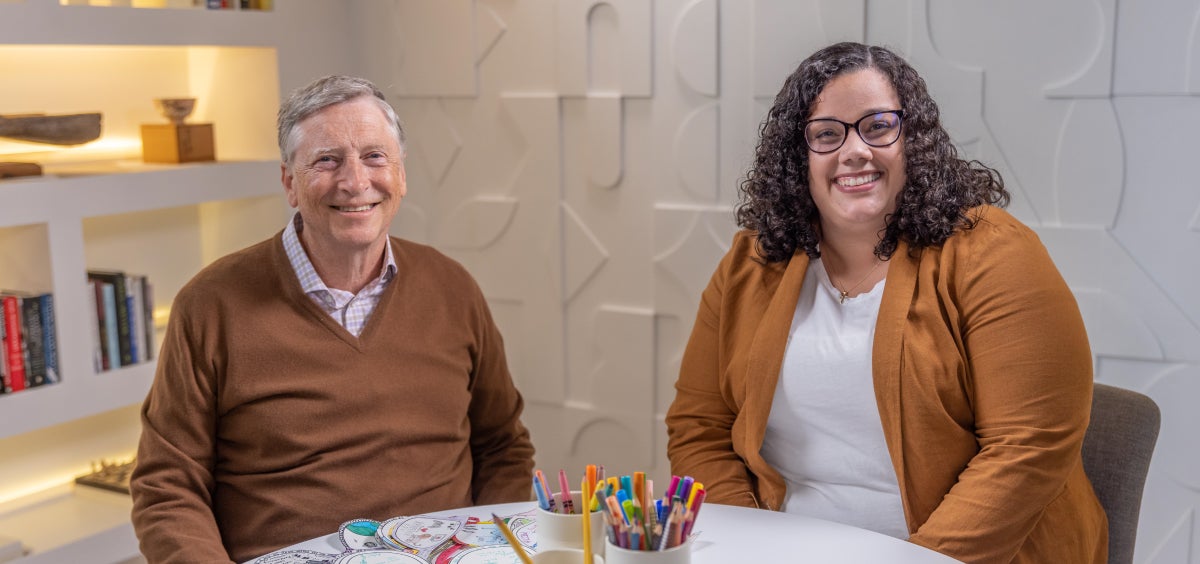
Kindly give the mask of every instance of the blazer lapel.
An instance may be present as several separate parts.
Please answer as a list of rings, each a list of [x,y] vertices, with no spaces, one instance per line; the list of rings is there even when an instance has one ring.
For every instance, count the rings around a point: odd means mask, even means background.
[[[914,295],[918,271],[919,258],[910,258],[908,245],[901,241],[891,258],[875,330],[872,355],[872,365],[874,388],[885,438],[897,477],[907,514],[906,478],[904,469],[901,415],[901,372],[903,336],[906,321]]]
[[[809,261],[807,256],[802,250],[793,256],[776,285],[766,285],[763,289],[763,298],[771,300],[757,327],[747,358],[746,376],[747,380],[745,405],[742,410],[745,415],[748,448],[746,454],[753,458],[756,473],[762,474],[759,469],[770,470],[769,466],[763,463],[759,454],[765,434],[768,419],[796,306]],[[782,478],[772,471],[772,479],[764,480],[763,488],[782,482]],[[779,495],[783,492],[765,492],[770,500],[773,493]]]

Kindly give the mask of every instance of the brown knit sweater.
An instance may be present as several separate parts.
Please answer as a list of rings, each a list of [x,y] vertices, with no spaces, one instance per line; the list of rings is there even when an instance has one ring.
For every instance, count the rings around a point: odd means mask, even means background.
[[[359,517],[379,519],[472,505],[529,499],[533,446],[519,418],[524,404],[508,372],[501,338],[478,286],[460,265],[429,247],[392,238],[397,273],[357,339],[303,294],[278,236],[219,260],[200,272],[176,297],[154,381],[142,411],[143,430],[132,485],[134,527],[149,563],[242,561],[306,539],[334,532],[343,521]]]

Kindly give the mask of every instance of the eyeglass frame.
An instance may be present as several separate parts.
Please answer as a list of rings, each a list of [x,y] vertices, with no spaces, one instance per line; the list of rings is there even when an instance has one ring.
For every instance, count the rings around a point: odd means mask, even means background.
[[[849,123],[833,118],[818,118],[805,121],[801,129],[802,136],[808,149],[817,154],[828,154],[840,149],[849,137],[849,132],[852,128],[863,142],[870,147],[881,148],[893,145],[900,139],[903,132],[904,120],[904,109],[871,112],[863,116],[853,123]],[[858,129],[859,124],[870,117],[876,116],[882,114],[894,114],[898,119],[898,125],[896,138],[889,142],[881,145],[876,145],[867,140]],[[844,129],[842,141],[838,146],[828,150],[820,151],[814,149],[807,135],[807,126],[816,121],[826,121],[835,122],[842,125]]]

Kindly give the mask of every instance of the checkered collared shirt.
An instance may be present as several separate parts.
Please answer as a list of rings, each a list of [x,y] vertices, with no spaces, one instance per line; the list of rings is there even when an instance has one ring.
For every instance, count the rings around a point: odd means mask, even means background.
[[[284,230],[283,243],[290,262],[305,293],[320,307],[348,331],[357,337],[383,294],[388,284],[395,275],[397,268],[390,245],[385,245],[385,260],[379,277],[371,281],[357,294],[342,290],[327,287],[320,278],[300,242],[299,234],[303,229],[303,220],[298,212]]]

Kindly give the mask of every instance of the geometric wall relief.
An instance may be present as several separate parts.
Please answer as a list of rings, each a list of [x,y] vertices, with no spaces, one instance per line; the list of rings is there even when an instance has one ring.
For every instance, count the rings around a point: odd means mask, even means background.
[[[561,202],[563,238],[562,242],[565,261],[563,273],[564,281],[563,303],[571,302],[577,294],[596,274],[609,258],[609,252],[569,204]]]
[[[1187,381],[1189,371],[1194,382],[1196,366],[1159,362],[1148,362],[1100,356],[1096,365],[1096,381],[1146,393],[1157,403],[1162,414],[1162,424],[1144,492],[1138,528],[1134,563],[1183,564],[1188,562],[1196,507],[1200,507],[1200,490],[1190,488],[1171,476],[1182,472],[1190,476],[1200,475],[1200,451],[1194,448],[1195,440],[1187,426],[1177,427],[1176,421],[1192,416],[1194,400],[1183,387],[1196,385]],[[1183,421],[1179,424],[1195,426],[1194,422]],[[1187,452],[1192,456],[1191,461],[1183,458]]]
[[[865,0],[852,1],[838,0],[756,0],[753,4],[753,96],[757,98],[774,98],[785,80],[795,69],[800,62],[821,47],[840,41],[862,41],[864,37]]]
[[[678,376],[680,363],[700,302],[701,294],[731,242],[735,229],[732,211],[727,207],[661,204],[655,204],[654,291],[654,306],[657,314],[655,339],[657,364],[655,369],[659,402],[655,407],[656,412],[664,414],[674,397],[674,383]]]
[[[728,249],[736,229],[731,208],[723,206],[711,206],[658,203],[655,207],[654,263],[675,287],[668,295],[656,294],[655,299],[657,305],[670,295],[679,295],[692,309],[688,314],[693,316],[701,294],[708,283],[720,258]]]
[[[655,259],[655,305],[660,314],[657,337],[659,386],[660,395],[665,400],[656,407],[664,414],[674,396],[673,385],[679,373],[680,362],[699,309],[702,294],[729,245],[736,227],[729,209],[700,210],[659,207],[656,211],[656,227],[663,235],[656,237],[658,249]]]
[[[1054,192],[1057,199],[1057,222],[1063,225],[1109,227],[1114,225],[1119,208],[1124,180],[1124,149],[1115,111],[1111,99],[1081,99],[1067,102],[1068,109],[1059,137],[1054,160],[1055,168]]]
[[[1189,85],[1189,79],[1193,85],[1197,77],[1191,70],[1197,66],[1197,28],[1200,4],[1197,0],[1162,0],[1146,3],[1123,0],[1115,32],[1118,39],[1113,75],[1113,93],[1119,96],[1170,95],[1196,93]]]
[[[926,82],[930,94],[938,105],[942,124],[948,132],[963,158],[977,160],[998,171],[1011,195],[1008,211],[1021,220],[1034,225],[1042,223],[989,126],[984,113],[984,70],[977,64],[967,64],[957,59],[958,51],[935,45],[930,27],[930,8],[925,1],[873,2],[867,12],[867,41],[872,44],[879,44],[895,50],[913,66]],[[949,17],[949,25],[960,26],[957,20]]]
[[[435,245],[446,249],[463,250],[483,250],[499,239],[510,225],[517,211],[518,202],[514,197],[493,195],[477,195],[458,205],[445,214],[439,224],[438,234],[434,237]]]
[[[622,98],[613,92],[606,94],[590,94],[583,100],[586,128],[586,140],[588,165],[587,169],[590,182],[594,187],[613,188],[620,182],[623,174],[623,123]]]
[[[396,104],[397,111],[404,110],[400,117],[405,127],[409,154],[419,158],[426,167],[434,186],[441,186],[464,145],[463,137],[456,129],[441,100],[435,99],[406,99]]]
[[[393,0],[389,2],[364,2],[356,22],[365,29],[354,38],[362,43],[360,49],[367,72],[385,92],[395,92],[401,96],[434,97],[454,96],[471,97],[476,95],[476,62],[480,59],[476,46],[475,28],[478,22],[487,25],[485,41],[497,37],[497,24],[475,16],[475,2],[471,0],[443,0],[436,2],[424,0]]]
[[[1157,371],[1149,375],[1149,384],[1142,387],[1142,391],[1155,400],[1162,413],[1162,427],[1152,463],[1143,503],[1142,519],[1139,523],[1138,550],[1139,561],[1167,564],[1193,562],[1200,557],[1200,546],[1196,546],[1195,539],[1200,539],[1200,524],[1196,520],[1196,508],[1200,506],[1200,450],[1196,449],[1195,431],[1200,423],[1193,398],[1200,397],[1200,364],[1160,365]]]
[[[718,184],[720,159],[716,158],[719,153],[720,103],[714,102],[697,108],[685,117],[674,136],[674,167],[678,173],[679,181],[688,196],[700,202],[717,203],[719,196],[719,188]]]
[[[554,47],[557,61],[558,93],[563,96],[576,97],[599,91],[615,91],[625,96],[647,97],[652,94],[652,0],[560,0],[557,4],[557,42]]]
[[[719,93],[719,4],[717,0],[691,0],[691,3],[680,10],[669,37],[671,46],[671,59],[678,80],[693,92],[709,97],[716,97]]]
[[[475,60],[478,65],[487,56],[499,41],[501,37],[507,30],[506,22],[490,7],[485,2],[476,2],[474,6],[475,10],[475,24],[476,36],[475,40],[476,54]]]
[[[983,73],[981,67],[962,63],[954,58],[955,52],[942,53],[932,41],[927,3],[922,1],[902,2],[872,2],[867,12],[868,20],[866,41],[898,51],[918,72],[925,81],[931,95],[938,104],[943,124],[959,147],[970,146],[980,142],[981,137],[990,136],[983,119]]]
[[[654,366],[653,311],[645,308],[636,308],[605,304],[596,309],[592,317],[594,336],[592,350],[596,361],[588,363],[594,368],[590,378],[590,389],[576,396],[596,407],[598,411],[608,415],[617,415],[630,421],[638,421],[641,426],[649,424],[654,414],[654,389],[652,376]]]
[[[1113,42],[1103,9],[1097,9],[1096,0],[1075,0],[1051,3],[1025,1],[1000,3],[975,0],[963,2],[932,1],[928,7],[929,39],[942,56],[968,67],[983,69],[986,77],[981,99],[987,124],[1013,173],[1006,180],[1022,186],[1032,208],[1044,224],[1063,225],[1054,184],[1057,167],[1055,156],[1070,106],[1070,99],[1047,99],[1047,89],[1067,85],[1079,89],[1097,81],[1091,76],[1103,74],[1103,62],[1097,59],[1102,45]],[[1100,155],[1109,156],[1118,141],[1102,139],[1086,144],[1085,149],[1101,142]],[[998,25],[978,26],[962,24],[977,21],[994,22]],[[1086,93],[1090,96],[1105,96],[1101,88]],[[1104,118],[1102,108],[1084,110]],[[1019,33],[1020,41],[1014,41],[1014,33]],[[1069,125],[1070,129],[1082,129],[1077,125]]]
[[[1071,26],[1091,29],[1094,41],[1091,46],[1092,52],[1090,62],[1078,68],[1074,73],[1060,81],[1046,85],[1045,91],[1046,97],[1061,98],[1111,97],[1114,60],[1114,43],[1116,23],[1116,0],[1093,0],[1083,5],[1073,6]]]
[[[565,446],[562,467],[579,472],[588,464],[603,464],[607,476],[630,475],[638,471],[647,472],[647,478],[656,477],[667,478],[669,470],[666,465],[657,463],[654,456],[655,442],[658,438],[642,421],[609,414],[590,414],[586,416],[569,408],[562,424],[574,432]]]
[[[605,304],[596,308],[588,321],[589,327],[576,339],[576,343],[590,343],[582,354],[588,358],[572,364],[590,367],[585,390],[568,390],[564,424],[569,448],[566,452],[571,466],[602,462],[610,470],[615,466],[627,473],[636,470],[652,471],[657,427],[655,405],[653,330],[654,316],[652,310]]]
[[[679,99],[668,100],[674,107],[687,108],[688,112],[676,129],[672,142],[674,167],[678,174],[678,180],[688,197],[704,202],[715,203],[719,198],[720,158],[720,107],[715,98],[719,93],[719,3],[715,0],[694,0],[680,9],[668,37],[671,48],[671,58]],[[710,100],[695,108],[688,108],[688,101],[697,99],[697,95],[703,100]],[[673,92],[671,87],[662,90]]]
[[[1143,390],[1158,403],[1162,413],[1162,426],[1159,440],[1166,444],[1200,446],[1196,433],[1200,428],[1200,411],[1196,407],[1192,398],[1200,397],[1200,364],[1179,364],[1161,372]],[[1186,449],[1164,449],[1156,453],[1154,460],[1158,469],[1170,476],[1172,480],[1185,488],[1200,493],[1200,448]]]
[[[1200,361],[1200,328],[1183,314],[1155,282],[1107,231],[1099,229],[1079,229],[1040,227],[1035,230],[1050,253],[1057,267],[1070,287],[1078,293],[1077,298],[1086,323],[1093,351],[1097,355],[1123,356],[1151,360]]]
[[[1163,350],[1147,320],[1142,317],[1137,304],[1112,293],[1100,289],[1071,287],[1086,326],[1093,329],[1089,331],[1089,341],[1093,352],[1098,355],[1130,359],[1159,360],[1166,358]]]
[[[984,70],[977,64],[967,64],[957,59],[958,51],[936,46],[930,26],[929,7],[925,1],[907,2],[873,2],[867,12],[867,41],[872,44],[879,44],[895,50],[913,66],[926,82],[930,94],[938,105],[942,124],[950,134],[962,157],[979,161],[999,172],[1011,197],[1007,211],[1033,226],[1042,221],[1000,147],[984,113]],[[950,25],[961,27],[957,20],[950,18]]]
[[[1187,48],[1187,66],[1185,71],[1186,79],[1186,93],[1194,95],[1200,95],[1200,18],[1193,18],[1192,28],[1189,35],[1190,42]]]
[[[1001,149],[982,115],[973,120],[980,126],[974,129],[980,132],[977,142],[968,144],[956,143],[961,158],[979,161],[983,164],[996,170],[1003,180],[1005,189],[1010,195],[1010,202],[1005,209],[1015,217],[1032,227],[1042,224],[1043,220],[1034,208],[1030,197]],[[1048,190],[1048,187],[1033,184],[1033,189]]]
[[[1146,539],[1148,533],[1158,533],[1159,529],[1151,529],[1143,526],[1145,518],[1139,521],[1138,534],[1134,561],[1147,564],[1178,564],[1196,561],[1192,558],[1200,558],[1200,550],[1192,551],[1193,539],[1200,538],[1200,522],[1196,518],[1196,509],[1188,507],[1184,509],[1174,523],[1166,528],[1166,534],[1159,543],[1149,542],[1155,538]]]
[[[1179,310],[1195,324],[1200,324],[1200,294],[1194,290],[1200,273],[1200,238],[1197,234],[1196,222],[1200,208],[1200,181],[1194,171],[1197,151],[1194,133],[1200,126],[1200,96],[1148,96],[1113,99],[1124,140],[1126,183],[1113,236]],[[1191,348],[1200,348],[1200,341],[1194,341]]]

